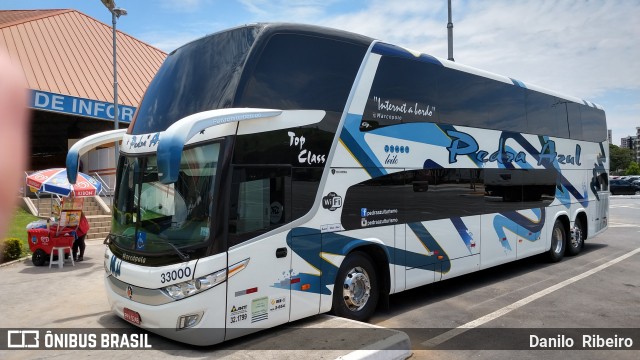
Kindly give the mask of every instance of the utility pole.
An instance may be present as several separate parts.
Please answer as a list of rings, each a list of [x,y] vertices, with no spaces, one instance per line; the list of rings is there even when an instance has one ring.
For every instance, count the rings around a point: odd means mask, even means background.
[[[448,60],[453,61],[455,61],[453,57],[453,32],[452,13],[451,0],[448,0],[448,21],[447,25],[448,33]]]
[[[112,27],[113,47],[112,45],[113,53],[113,77],[114,99],[114,130],[118,130],[119,128],[118,94],[117,67],[117,48],[116,37],[117,33],[116,28],[117,20],[120,16],[127,15],[127,11],[125,9],[117,7],[114,0],[101,0],[102,2],[112,15]],[[118,163],[119,151],[119,144],[117,140],[115,143],[115,167]]]

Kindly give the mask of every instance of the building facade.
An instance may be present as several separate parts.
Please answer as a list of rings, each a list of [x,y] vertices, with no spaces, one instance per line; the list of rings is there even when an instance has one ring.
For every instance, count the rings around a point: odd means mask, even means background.
[[[92,134],[114,128],[112,27],[78,11],[70,9],[55,9],[51,10],[0,10],[0,47],[7,51],[12,59],[22,65],[30,93],[29,106],[32,110],[30,171],[65,166],[66,153],[71,145],[79,139]],[[136,109],[149,83],[166,57],[166,53],[119,31],[117,35],[118,59],[118,116],[120,128],[126,128],[133,118]],[[111,179],[115,173],[115,152],[112,146],[90,152],[81,159],[82,171]]]
[[[621,147],[631,149],[633,153],[634,161],[640,164],[640,127],[636,127],[636,136],[628,136],[621,139]]]

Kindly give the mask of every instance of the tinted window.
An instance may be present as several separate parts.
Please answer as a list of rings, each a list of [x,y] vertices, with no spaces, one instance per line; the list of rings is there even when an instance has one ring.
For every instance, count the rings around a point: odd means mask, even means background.
[[[486,96],[486,101],[488,108],[488,115],[487,122],[476,126],[480,127],[494,129],[511,131],[521,133],[526,133],[528,128],[525,110],[525,90],[517,86],[496,81],[489,81],[487,85]]]
[[[569,102],[567,105],[567,113],[569,125],[570,138],[575,139],[579,139],[579,140],[583,139],[583,135],[581,117],[580,104]]]
[[[604,141],[607,137],[607,131],[604,111],[594,108],[586,106],[582,106],[580,110],[581,110],[582,127],[583,139],[587,141],[592,141],[599,142]]]
[[[553,96],[529,90],[526,93],[526,108],[528,128],[528,133],[566,138],[570,137],[567,120],[567,111],[569,102],[565,100],[559,99]]]
[[[228,245],[232,246],[247,240],[299,218],[306,214],[313,207],[323,168],[294,168],[282,166],[236,166],[233,171],[232,189],[230,195],[228,228],[229,238]]]
[[[234,149],[233,162],[237,164],[289,164],[293,166],[308,167],[324,167],[328,159],[328,155],[340,117],[338,113],[326,113],[325,118],[319,123],[308,126],[237,136]]]
[[[346,229],[355,229],[365,227],[391,225],[398,223],[405,223],[502,212],[548,206],[555,198],[556,170],[538,169],[534,170],[512,169],[425,169],[400,172],[368,180],[349,188],[345,197],[341,222]]]
[[[312,208],[318,189],[323,169],[321,168],[292,168],[292,196],[295,200],[292,204],[292,216],[291,220],[297,219],[306,214]]]
[[[203,111],[231,106],[241,70],[249,50],[255,39],[256,27],[244,27],[237,29],[215,34],[185,45],[169,55],[150,84],[139,107],[132,134],[152,133],[166,130],[170,125],[186,116]]]
[[[276,34],[269,40],[261,54],[256,66],[246,83],[244,90],[237,102],[238,107],[249,107],[286,109],[318,109],[339,112],[343,111],[358,70],[366,51],[366,47],[345,42],[310,36],[290,34]]]
[[[253,237],[289,222],[291,218],[291,167],[234,167],[233,172],[232,187],[230,196],[228,230],[229,238],[228,245],[232,246]]]
[[[377,127],[401,123],[425,121],[430,122],[438,122],[438,115],[435,109],[438,102],[437,96],[436,73],[441,66],[426,62],[410,60],[401,58],[385,56],[381,59],[368,99],[363,116],[363,120],[369,123],[360,130],[371,130]]]
[[[441,122],[450,124],[519,132],[526,132],[527,128],[524,103],[524,89],[513,85],[471,74],[451,69],[443,69],[439,78],[440,94],[440,101],[439,106]]]
[[[440,102],[438,108],[440,115],[440,122],[449,124],[469,126],[486,126],[489,122],[490,106],[488,102],[490,98],[486,91],[490,80],[479,76],[451,69],[443,68],[438,79],[440,90]]]

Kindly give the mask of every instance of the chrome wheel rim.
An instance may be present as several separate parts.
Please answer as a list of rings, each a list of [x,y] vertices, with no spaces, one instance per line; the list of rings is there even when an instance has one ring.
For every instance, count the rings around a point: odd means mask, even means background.
[[[562,251],[562,247],[563,237],[562,231],[559,227],[555,227],[553,231],[553,235],[555,242],[554,252],[558,254]]]
[[[582,239],[581,230],[579,227],[574,228],[574,232],[571,238],[571,243],[572,247],[576,248],[580,246],[581,244]]]
[[[371,290],[371,285],[369,276],[365,270],[361,267],[355,267],[348,271],[343,282],[343,298],[346,306],[352,311],[358,311],[365,307],[370,296]]]

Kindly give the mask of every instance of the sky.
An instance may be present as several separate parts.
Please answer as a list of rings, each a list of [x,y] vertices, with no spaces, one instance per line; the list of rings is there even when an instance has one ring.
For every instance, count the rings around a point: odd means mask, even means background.
[[[454,54],[455,62],[493,72],[597,103],[605,108],[609,129],[613,130],[613,144],[620,145],[620,138],[636,134],[636,127],[640,127],[640,24],[640,0],[452,0]],[[118,29],[167,52],[204,35],[247,23],[280,21],[321,25],[358,33],[445,59],[447,55],[447,0],[144,0],[116,0],[117,6],[127,9],[128,14],[117,21]],[[0,0],[0,9],[35,9],[68,8],[75,9],[111,25],[111,15],[99,0]]]

